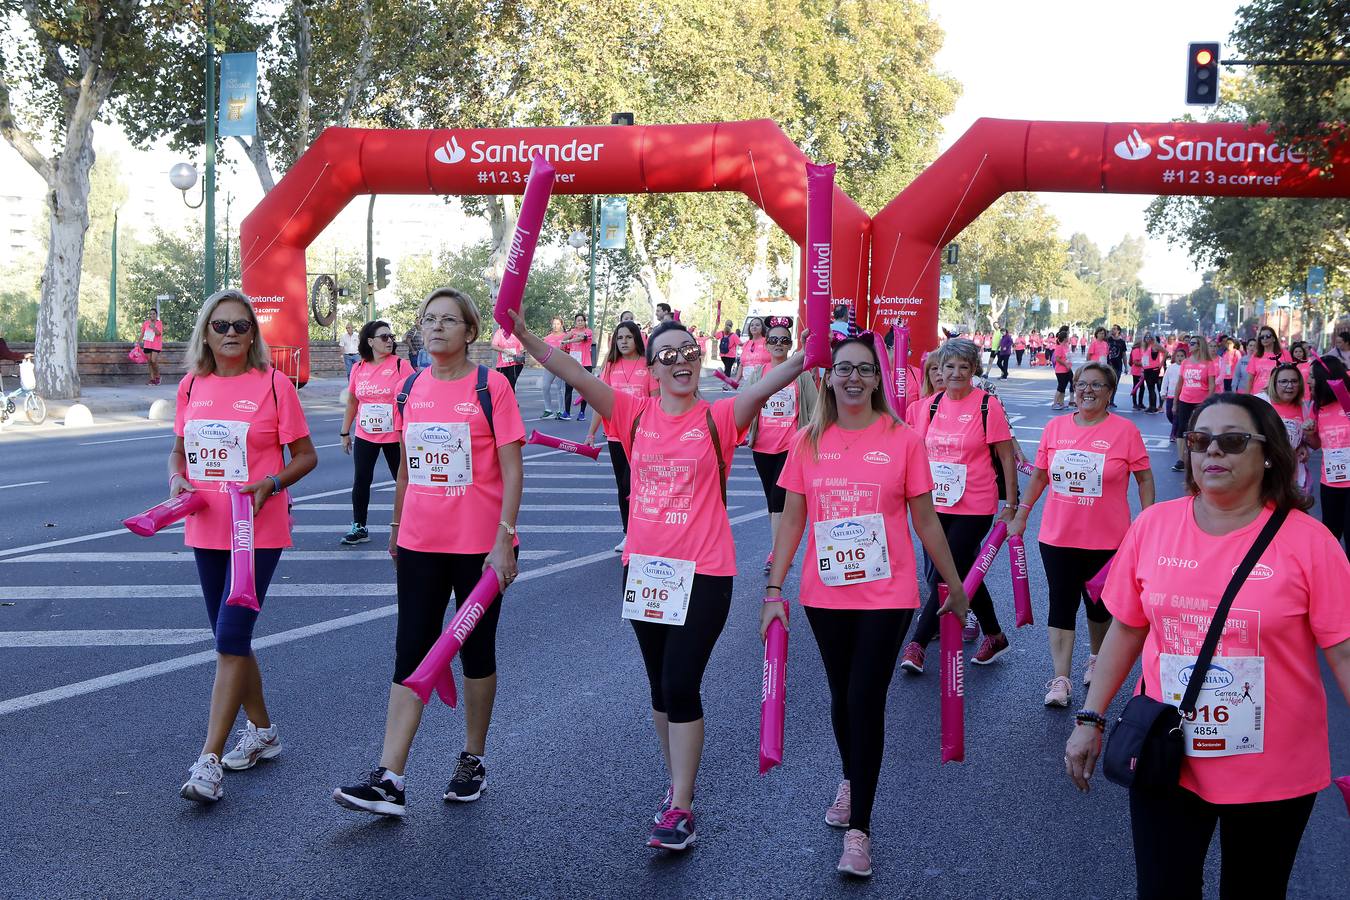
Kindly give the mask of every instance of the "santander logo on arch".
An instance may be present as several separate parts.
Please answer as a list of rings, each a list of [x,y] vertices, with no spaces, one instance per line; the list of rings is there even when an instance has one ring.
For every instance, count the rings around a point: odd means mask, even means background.
[[[466,154],[465,150],[459,145],[457,140],[453,135],[449,140],[436,150],[434,156],[437,161],[447,165],[457,163],[463,160]]]
[[[1140,134],[1137,128],[1123,140],[1117,143],[1113,149],[1118,157],[1128,160],[1139,160],[1151,155],[1152,147]]]

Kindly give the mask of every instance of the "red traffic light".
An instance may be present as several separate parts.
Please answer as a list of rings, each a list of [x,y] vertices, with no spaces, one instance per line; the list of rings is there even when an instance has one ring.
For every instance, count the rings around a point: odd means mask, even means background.
[[[1208,66],[1213,60],[1213,55],[1211,51],[1207,49],[1200,49],[1195,56],[1195,61],[1197,65],[1204,66]]]

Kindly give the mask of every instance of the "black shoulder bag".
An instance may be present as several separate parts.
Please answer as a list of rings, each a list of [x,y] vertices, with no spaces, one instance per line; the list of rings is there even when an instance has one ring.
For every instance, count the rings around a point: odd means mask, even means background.
[[[1212,660],[1232,603],[1248,576],[1288,516],[1288,510],[1273,513],[1236,570],[1214,614],[1179,708],[1153,699],[1143,691],[1129,700],[1113,728],[1102,757],[1102,771],[1107,779],[1123,787],[1164,788],[1177,786],[1185,753],[1182,718],[1193,714],[1200,689]]]

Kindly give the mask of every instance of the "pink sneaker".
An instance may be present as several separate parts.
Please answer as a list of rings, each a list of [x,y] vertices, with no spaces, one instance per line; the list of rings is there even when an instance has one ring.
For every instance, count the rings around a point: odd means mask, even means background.
[[[923,671],[925,652],[924,648],[917,642],[910,642],[905,648],[900,666],[902,670],[914,675],[921,675]]]
[[[985,637],[979,648],[971,660],[972,664],[979,665],[988,665],[1010,649],[1009,643],[1005,634],[999,633],[998,635]]]
[[[837,866],[839,872],[859,877],[869,877],[872,873],[872,867],[870,853],[870,838],[860,830],[851,829],[844,835],[844,849]]]
[[[774,558],[772,550],[768,554],[763,567],[763,574],[768,575],[770,572]]]
[[[851,817],[851,785],[848,780],[844,780],[839,783],[835,799],[825,813],[825,820],[828,825],[839,828],[847,828]]]
[[[1069,679],[1064,676],[1057,676],[1047,683],[1048,692],[1045,696],[1044,705],[1048,707],[1066,708],[1069,704],[1071,693],[1071,685]]]
[[[696,834],[693,815],[690,811],[673,807],[662,815],[661,819],[653,828],[647,843],[648,847],[672,850],[685,850],[696,841]]]
[[[980,628],[978,619],[973,612],[968,611],[962,631],[962,639],[964,643],[973,643],[980,633]]]
[[[1083,686],[1090,686],[1095,669],[1097,658],[1096,654],[1089,655],[1087,666],[1084,672],[1083,681]]]

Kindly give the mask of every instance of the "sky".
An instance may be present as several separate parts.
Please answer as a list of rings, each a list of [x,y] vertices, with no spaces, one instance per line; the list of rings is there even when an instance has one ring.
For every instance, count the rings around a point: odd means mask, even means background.
[[[943,150],[980,117],[1083,121],[1167,121],[1194,110],[1183,103],[1187,42],[1225,39],[1231,31],[1237,0],[1134,0],[1128,3],[1106,3],[1099,0],[930,0],[930,10],[947,35],[935,63],[962,83],[961,98],[944,123]],[[167,180],[167,171],[180,157],[164,148],[135,152],[114,127],[98,126],[95,149],[104,154],[116,154],[131,195],[122,215],[123,225],[147,235],[152,220],[172,231],[201,213],[186,208]],[[1129,234],[1145,235],[1144,210],[1151,196],[1056,194],[1038,195],[1060,221],[1063,237],[1083,230],[1105,251]],[[478,240],[487,233],[484,224],[457,219],[444,228],[445,207],[437,197],[387,197],[377,200],[377,244],[406,248],[428,239],[427,221],[440,220],[436,233]],[[1200,285],[1200,277],[1183,252],[1150,239],[1141,280],[1154,293],[1184,293]],[[262,197],[255,177],[233,141],[222,145],[225,159],[235,161],[235,171],[219,173],[220,191],[233,193],[232,226]],[[0,140],[0,193],[30,198],[36,215],[43,197],[43,183],[6,143]],[[358,197],[315,245],[341,244],[363,250],[366,200]],[[223,222],[225,197],[220,197],[217,214]]]

